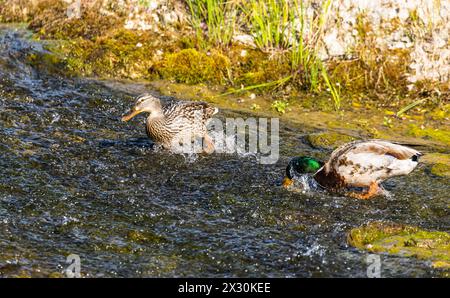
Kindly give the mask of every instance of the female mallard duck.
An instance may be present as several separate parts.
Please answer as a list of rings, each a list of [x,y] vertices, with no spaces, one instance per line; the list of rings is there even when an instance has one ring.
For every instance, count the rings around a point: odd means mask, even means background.
[[[351,196],[363,199],[368,199],[380,193],[382,189],[380,188],[379,183],[391,177],[409,174],[417,165],[419,158],[422,154],[415,150],[407,147],[381,140],[370,140],[368,141],[355,141],[341,146],[332,152],[330,158],[325,164],[311,157],[297,157],[292,159],[289,163],[286,169],[286,177],[283,182],[283,186],[287,187],[293,183],[295,176],[306,173],[314,173],[313,178],[321,187],[333,191],[337,191],[349,187],[368,187],[367,192],[362,194],[350,193]]]
[[[144,112],[149,113],[146,124],[146,131],[148,136],[157,143],[161,144],[165,149],[173,149],[178,145],[188,141],[190,142],[196,138],[203,138],[204,143],[203,148],[204,152],[210,153],[214,151],[214,145],[207,132],[206,124],[211,117],[218,112],[217,108],[212,107],[208,104],[204,102],[197,102],[181,101],[175,102],[166,106],[162,106],[159,99],[149,94],[145,94],[138,97],[134,106],[129,114],[122,117],[122,121],[128,121],[137,115]]]

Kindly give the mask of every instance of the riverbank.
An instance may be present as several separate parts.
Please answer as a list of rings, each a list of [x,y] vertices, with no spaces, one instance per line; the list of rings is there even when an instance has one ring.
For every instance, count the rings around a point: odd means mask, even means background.
[[[422,5],[420,0],[402,6],[402,0],[381,1],[371,5],[364,2],[340,1],[287,1],[282,4],[270,1],[265,4],[260,1],[238,2],[164,1],[78,1],[46,0],[22,1],[2,0],[3,4],[0,10],[0,22],[26,22],[37,38],[52,41],[49,46],[70,75],[108,77],[129,79],[166,80],[193,85],[223,86],[229,92],[244,92],[248,90],[257,94],[271,95],[274,100],[303,101],[309,94],[332,99],[311,104],[318,109],[356,108],[354,103],[389,107],[397,112],[411,104],[417,107],[411,113],[420,109],[448,111],[449,85],[449,60],[448,36],[443,35],[448,25],[449,12],[445,2],[438,7]],[[272,11],[262,22],[261,15]],[[439,16],[430,17],[436,9]]]

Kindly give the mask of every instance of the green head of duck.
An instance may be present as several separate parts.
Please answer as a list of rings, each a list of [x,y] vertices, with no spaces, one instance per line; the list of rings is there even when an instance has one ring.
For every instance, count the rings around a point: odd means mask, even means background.
[[[283,181],[283,186],[286,187],[290,186],[293,182],[294,176],[304,174],[309,174],[307,173],[314,174],[323,166],[323,162],[311,157],[303,156],[299,156],[301,157],[296,157],[291,159],[286,169],[286,176]]]

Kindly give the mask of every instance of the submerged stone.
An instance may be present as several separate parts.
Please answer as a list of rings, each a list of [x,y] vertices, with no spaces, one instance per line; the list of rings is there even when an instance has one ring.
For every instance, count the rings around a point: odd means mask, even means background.
[[[131,230],[133,231],[129,231],[127,235],[127,239],[132,242],[139,243],[154,243],[156,244],[166,242],[166,239],[162,236],[149,232],[138,231],[136,230]]]

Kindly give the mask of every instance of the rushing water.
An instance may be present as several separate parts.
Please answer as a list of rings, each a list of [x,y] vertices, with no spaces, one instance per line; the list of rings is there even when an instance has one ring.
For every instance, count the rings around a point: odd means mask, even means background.
[[[306,129],[281,122],[280,160],[274,165],[257,164],[255,157],[226,154],[200,155],[194,162],[182,156],[155,149],[151,141],[146,138],[141,116],[127,124],[119,118],[129,110],[134,96],[146,89],[146,85],[57,77],[26,64],[27,55],[45,53],[40,44],[29,40],[25,31],[2,27],[0,34],[0,276],[43,276],[64,271],[67,254],[78,254],[81,259],[81,271],[84,276],[100,277],[105,276],[138,277],[144,276],[205,277],[293,277],[366,276],[366,253],[346,245],[346,231],[369,221],[380,220],[416,225],[428,229],[449,231],[448,195],[450,188],[444,179],[431,176],[422,165],[409,176],[391,180],[387,185],[393,196],[366,201],[321,194],[316,195],[288,192],[280,187],[286,163],[293,154],[315,153],[324,157],[330,152],[319,152],[302,141]],[[382,255],[382,276],[437,276],[429,262],[408,258]],[[217,117],[248,117],[238,112],[222,110]]]

